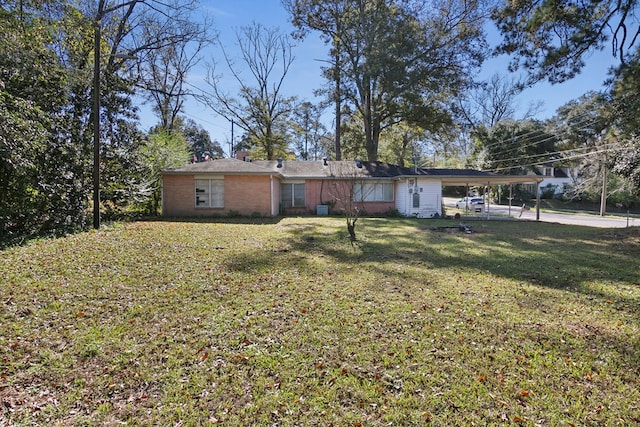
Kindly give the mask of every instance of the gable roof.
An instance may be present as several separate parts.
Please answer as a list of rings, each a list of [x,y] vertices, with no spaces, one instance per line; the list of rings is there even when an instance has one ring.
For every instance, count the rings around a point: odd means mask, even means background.
[[[432,177],[441,180],[443,185],[490,185],[514,183],[530,183],[542,181],[541,177],[526,175],[503,175],[472,169],[448,169],[403,167],[383,162],[355,161],[335,161],[255,160],[250,162],[231,158],[223,158],[199,163],[195,163],[176,168],[163,171],[163,174],[215,174],[238,175],[254,174],[265,175],[275,175],[283,179],[324,179],[332,177],[338,179],[364,178],[375,179],[397,179],[415,177]]]

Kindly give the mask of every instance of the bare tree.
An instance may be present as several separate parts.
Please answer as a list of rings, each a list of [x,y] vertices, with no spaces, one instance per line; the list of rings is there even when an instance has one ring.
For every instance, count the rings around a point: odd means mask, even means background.
[[[525,88],[525,83],[519,79],[496,73],[487,80],[475,83],[465,92],[458,97],[454,103],[453,109],[457,118],[457,125],[453,132],[447,132],[445,138],[439,137],[442,147],[451,154],[458,153],[458,161],[466,161],[472,154],[476,137],[483,134],[501,124],[515,120],[528,121],[541,111],[543,101],[531,102],[523,113],[518,114],[519,106],[518,97]],[[450,162],[454,160],[446,156],[445,161]]]
[[[292,51],[293,44],[289,37],[281,33],[275,28],[270,29],[255,23],[251,26],[243,27],[235,34],[240,50],[241,60],[250,76],[242,75],[242,67],[236,65],[221,42],[220,45],[227,69],[239,87],[237,98],[223,89],[224,85],[221,76],[216,74],[215,64],[209,66],[207,82],[213,93],[204,95],[201,99],[218,114],[235,123],[250,135],[253,146],[268,160],[287,154],[286,128],[295,104],[295,97],[284,97],[283,92],[283,84],[294,58]]]
[[[494,74],[487,80],[477,84],[457,101],[457,109],[466,127],[473,130],[481,126],[491,128],[504,120],[527,120],[533,118],[541,109],[543,102],[539,101],[530,103],[527,109],[520,117],[516,117],[519,105],[517,97],[521,94],[525,87],[523,82],[515,78],[499,74]]]
[[[330,163],[330,173],[333,178],[328,194],[333,200],[337,209],[343,213],[346,218],[347,229],[351,243],[357,242],[356,225],[358,220],[364,212],[363,203],[371,192],[373,187],[367,182],[368,171],[360,160],[356,160],[356,163],[343,161]]]
[[[148,52],[139,62],[139,69],[140,75],[138,85],[145,90],[147,99],[152,102],[154,110],[158,116],[162,128],[169,131],[175,129],[176,125],[175,120],[181,112],[186,98],[195,96],[192,90],[185,86],[187,75],[201,60],[200,54],[204,48],[210,44],[211,36],[207,30],[212,27],[206,20],[201,24],[190,22],[180,22],[167,30],[174,35],[176,42]],[[153,28],[145,28],[145,34],[151,32]],[[177,36],[182,33],[182,37]]]
[[[135,57],[141,62],[149,52],[193,40],[200,34],[201,28],[193,23],[193,13],[198,3],[197,0],[132,0],[120,2],[109,2],[105,0],[98,0],[96,8],[88,8],[87,15],[92,17],[99,35],[96,39],[107,39],[109,48],[105,56],[107,58],[105,75],[113,74],[122,69],[124,63]]]

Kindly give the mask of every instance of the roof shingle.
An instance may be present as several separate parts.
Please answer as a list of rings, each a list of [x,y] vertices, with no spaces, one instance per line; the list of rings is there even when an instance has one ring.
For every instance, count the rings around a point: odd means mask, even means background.
[[[229,158],[191,164],[164,171],[163,174],[251,174],[276,175],[284,179],[320,179],[332,177],[341,178],[363,178],[396,179],[406,177],[432,177],[441,179],[443,183],[447,182],[458,184],[468,181],[482,183],[492,182],[497,183],[537,181],[536,177],[510,176],[470,169],[448,169],[403,167],[383,162],[355,161],[335,161],[255,160],[250,162]]]

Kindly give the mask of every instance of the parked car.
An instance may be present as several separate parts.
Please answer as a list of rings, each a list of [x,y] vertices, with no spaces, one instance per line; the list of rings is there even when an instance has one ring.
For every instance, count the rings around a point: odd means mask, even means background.
[[[481,211],[484,204],[483,198],[479,197],[464,197],[456,202],[456,208],[461,209],[468,209],[476,211]]]

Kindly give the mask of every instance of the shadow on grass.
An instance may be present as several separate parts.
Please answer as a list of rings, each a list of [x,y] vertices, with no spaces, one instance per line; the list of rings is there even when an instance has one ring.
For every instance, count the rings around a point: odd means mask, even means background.
[[[349,244],[346,228],[323,228],[321,223],[291,232],[287,239],[291,250],[301,253],[315,253],[332,259],[337,263],[367,264],[367,268],[377,270],[381,276],[390,273],[383,265],[389,263],[420,264],[434,270],[475,271],[524,282],[533,285],[581,293],[621,303],[635,316],[639,316],[636,299],[609,293],[592,285],[599,283],[638,287],[640,283],[638,264],[640,257],[640,228],[606,230],[579,226],[510,221],[491,221],[474,223],[470,235],[460,231],[442,231],[442,227],[457,229],[458,222],[441,220],[393,219],[368,219],[359,231],[362,239],[354,245]]]
[[[333,268],[348,275],[344,280],[353,280],[359,270],[368,276],[375,293],[382,290],[387,298],[403,298],[407,301],[413,301],[412,291],[419,285],[439,287],[437,293],[447,296],[447,277],[451,278],[452,292],[459,293],[464,286],[454,282],[461,277],[476,277],[483,282],[470,293],[483,291],[493,297],[502,292],[508,293],[508,299],[514,305],[509,309],[526,313],[533,316],[517,328],[531,328],[531,338],[568,355],[590,342],[601,342],[597,345],[620,356],[621,372],[636,372],[639,360],[640,338],[623,339],[613,331],[599,325],[607,322],[607,313],[618,313],[632,325],[640,325],[637,261],[640,257],[640,228],[607,230],[554,224],[489,221],[474,223],[471,234],[456,230],[457,222],[442,220],[394,219],[365,219],[358,229],[360,240],[352,246],[343,220],[314,220],[282,224],[281,234],[273,235],[274,244],[267,248],[249,250],[238,254],[228,261],[227,268],[235,271],[262,272],[280,268],[302,270],[310,274],[319,268]],[[578,297],[575,301],[593,311],[592,317],[580,318],[569,314],[565,305],[570,298],[565,292],[573,293]],[[493,288],[491,284],[502,279],[513,280],[513,286],[507,281]],[[467,295],[462,299],[467,303],[477,300],[474,295]],[[539,312],[545,320],[538,324],[534,314]],[[509,320],[502,327],[513,327]],[[403,282],[408,284],[408,289],[402,289]],[[497,312],[491,315],[499,318],[501,313]]]

